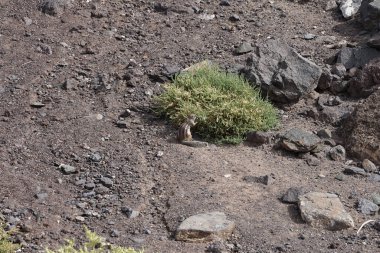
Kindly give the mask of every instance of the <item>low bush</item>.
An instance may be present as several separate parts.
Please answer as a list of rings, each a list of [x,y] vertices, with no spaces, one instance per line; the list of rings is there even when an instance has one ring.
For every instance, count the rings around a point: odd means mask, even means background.
[[[157,112],[169,118],[174,124],[179,125],[191,114],[195,114],[198,118],[197,123],[193,130],[197,135],[206,140],[217,143],[231,143],[236,144],[241,142],[248,131],[266,131],[276,126],[278,122],[277,110],[267,100],[262,98],[258,89],[254,88],[248,84],[248,82],[237,74],[227,73],[221,70],[216,66],[207,62],[202,62],[201,64],[180,73],[173,79],[173,83],[165,84],[163,93],[155,98]]]

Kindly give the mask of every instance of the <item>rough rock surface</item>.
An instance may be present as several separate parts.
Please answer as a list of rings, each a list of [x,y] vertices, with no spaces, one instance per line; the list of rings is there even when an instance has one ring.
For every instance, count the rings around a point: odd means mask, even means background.
[[[358,98],[363,97],[367,97],[375,91],[380,85],[380,58],[371,61],[366,65],[364,67],[362,71],[358,71],[357,76],[352,79],[349,84],[348,93],[353,97]]]
[[[176,240],[192,242],[205,242],[214,240],[215,238],[226,239],[229,237],[235,228],[235,224],[233,221],[229,221],[224,213],[220,212],[211,212],[209,213],[204,213],[192,216],[183,221],[178,228],[175,236]]]
[[[368,159],[379,165],[380,161],[380,94],[380,90],[377,90],[360,105],[346,122],[342,128],[343,136],[345,136],[346,144],[349,153],[356,155],[360,159]]]
[[[361,5],[362,0],[342,0],[339,8],[340,8],[341,11],[343,16],[348,19],[351,18],[358,12]]]
[[[339,199],[337,195],[328,193],[312,192],[306,194],[299,197],[299,206],[301,213],[303,219],[309,224],[314,227],[321,227],[330,230],[340,230],[352,227],[354,226],[354,222],[352,218],[344,209],[343,205]]]
[[[285,43],[279,40],[268,40],[267,42],[256,47],[254,51],[248,59],[246,67],[242,70],[245,76],[253,85],[258,86],[262,90],[263,94],[267,94],[270,99],[276,102],[285,103],[296,102],[303,96],[314,90],[317,86],[319,78],[322,72],[321,68],[309,60],[301,56],[293,49]]]
[[[314,150],[318,147],[321,142],[321,139],[316,135],[312,133],[307,132],[301,129],[295,128],[291,128],[293,129],[288,130],[284,133],[280,135],[281,141],[280,139],[280,144],[284,149],[295,152],[309,152]]]
[[[370,47],[365,47],[353,48],[345,47],[338,53],[337,62],[342,64],[347,68],[345,69],[350,69],[354,67],[360,68],[363,67],[372,60],[378,58],[380,58],[380,51]]]
[[[363,2],[360,8],[361,17],[361,21],[363,25],[366,29],[373,30],[380,30],[380,0],[363,0]]]

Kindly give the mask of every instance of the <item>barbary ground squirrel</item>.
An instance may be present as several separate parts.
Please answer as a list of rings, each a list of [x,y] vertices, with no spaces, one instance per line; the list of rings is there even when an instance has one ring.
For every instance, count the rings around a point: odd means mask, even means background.
[[[194,141],[192,140],[191,127],[195,126],[196,124],[196,115],[192,114],[186,120],[183,124],[181,124],[178,130],[177,135],[177,139],[179,143],[189,146],[194,147],[204,147],[209,146],[207,142],[198,141]]]

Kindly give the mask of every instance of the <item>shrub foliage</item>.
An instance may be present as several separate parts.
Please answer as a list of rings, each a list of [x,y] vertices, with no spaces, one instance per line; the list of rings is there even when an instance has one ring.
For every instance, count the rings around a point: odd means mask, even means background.
[[[182,123],[190,114],[194,114],[198,117],[197,124],[193,129],[195,133],[206,140],[218,143],[222,142],[227,143],[239,143],[244,139],[244,135],[249,131],[266,131],[276,126],[278,121],[277,110],[267,100],[262,98],[258,89],[252,87],[239,75],[222,71],[216,66],[212,64],[204,62],[179,74],[173,79],[173,83],[164,85],[165,91],[160,95],[156,97],[157,112],[169,118],[174,124],[178,125]]]

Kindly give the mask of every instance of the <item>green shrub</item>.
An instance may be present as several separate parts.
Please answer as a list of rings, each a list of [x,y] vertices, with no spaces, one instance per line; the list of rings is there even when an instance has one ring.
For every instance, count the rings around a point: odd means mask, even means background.
[[[239,143],[244,139],[244,135],[249,131],[266,131],[276,126],[278,121],[277,110],[266,100],[261,97],[259,91],[248,84],[248,82],[238,75],[222,71],[216,66],[207,62],[203,62],[193,68],[179,74],[174,78],[173,83],[164,85],[165,91],[160,95],[155,98],[157,112],[169,118],[174,124],[179,125],[191,114],[195,114],[198,117],[197,124],[193,129],[199,136],[209,141],[219,143]]]
[[[11,232],[8,232],[4,231],[1,221],[0,223],[0,253],[14,253],[18,248],[19,250],[20,246],[9,241],[9,238],[11,234]]]
[[[85,229],[86,237],[88,241],[84,245],[79,247],[79,249],[75,249],[75,244],[73,240],[67,240],[67,245],[66,245],[55,251],[47,249],[46,250],[47,253],[143,253],[143,251],[137,251],[131,248],[127,248],[116,246],[111,245],[106,243],[105,242],[104,238],[100,237],[96,233],[92,232],[86,228]]]

